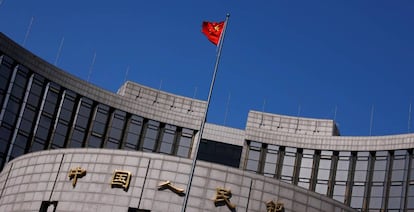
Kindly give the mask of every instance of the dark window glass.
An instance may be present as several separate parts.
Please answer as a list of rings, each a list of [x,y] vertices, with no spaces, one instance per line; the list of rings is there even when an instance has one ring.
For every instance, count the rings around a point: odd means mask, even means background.
[[[92,135],[91,137],[90,135],[90,138],[88,142],[88,146],[91,147],[95,148],[99,148],[101,147],[102,139],[103,138],[97,137]]]
[[[109,107],[104,105],[98,105],[97,108],[94,120],[92,129],[92,133],[97,135],[101,137],[104,136],[106,126],[108,117],[109,109]]]
[[[4,98],[6,94],[7,90],[8,83],[9,85],[8,79],[0,77],[0,106],[4,105],[3,104]],[[2,71],[0,67],[0,72]]]
[[[109,148],[113,149],[117,149],[120,147],[119,143],[120,145],[122,138],[122,133],[124,125],[126,113],[122,111],[115,110],[112,116],[111,125],[111,126],[109,130],[108,141],[106,147]]]
[[[72,134],[71,136],[71,140],[69,146],[72,147],[82,147],[84,142],[85,132],[87,129],[89,118],[91,114],[92,101],[89,99],[83,97],[79,100],[78,107],[79,107],[75,118],[75,129]]]
[[[72,110],[69,110],[62,108],[59,115],[59,119],[65,121],[66,123],[70,122],[70,121],[72,114]]]
[[[135,119],[132,119],[131,122],[129,129],[129,132],[137,134],[140,134],[142,126],[142,121],[144,120],[140,117],[135,117]]]
[[[27,75],[27,69],[21,66],[20,65],[14,80],[13,85],[11,92],[11,95],[19,99],[22,99],[24,95],[25,91],[26,84],[29,78]]]
[[[168,154],[172,154],[174,141],[175,141],[175,136],[177,128],[174,126],[166,124],[163,130],[161,141],[160,148],[159,152]]]
[[[94,117],[91,135],[90,139],[88,142],[88,147],[93,147],[98,148],[102,147],[102,142],[105,135],[106,126],[108,117],[109,109],[109,107],[105,105],[98,105],[96,108],[95,116]]]
[[[11,151],[11,156],[10,160],[22,155],[25,153],[25,149],[22,148],[18,146],[13,146],[12,153]]]
[[[19,65],[19,68],[16,76],[14,82],[14,84],[24,88],[26,85],[28,77],[27,78],[28,71],[27,69]]]
[[[36,74],[34,77],[34,78],[30,91],[28,98],[27,104],[37,108],[39,105],[41,99],[42,93],[42,82],[38,81],[37,76]]]
[[[53,150],[55,148],[61,148],[65,146],[65,140],[68,129],[68,126],[65,124],[61,122],[59,122],[56,127],[54,136],[53,137],[52,146]]]
[[[160,123],[152,120],[149,120],[146,126],[142,149],[144,151],[150,152],[154,152],[159,130]]]
[[[10,128],[5,127],[1,127],[0,130],[0,141],[3,141],[1,142],[0,143],[0,152],[6,152],[7,150],[8,145],[10,141],[10,138],[12,131]]]
[[[18,116],[18,112],[20,107],[20,103],[19,101],[14,99],[15,98],[10,98],[5,112],[4,114],[3,121],[2,125],[6,124],[12,127],[16,124],[16,121]]]
[[[8,57],[3,55],[3,56],[0,57],[0,108],[2,107],[4,100],[5,94],[6,96],[7,89],[9,85],[9,81],[11,77],[13,69],[12,68],[13,61],[9,58]],[[2,163],[0,161],[0,167],[2,167]]]
[[[125,149],[129,149],[136,150],[138,146],[137,146],[139,138],[139,135],[135,134],[129,133],[125,144]]]
[[[38,140],[34,142],[33,141],[31,148],[30,152],[31,151],[32,152],[44,150],[45,145],[43,141],[41,144],[39,140]]]
[[[122,129],[112,128],[110,132],[110,136],[109,137],[114,140],[118,142],[119,143],[120,143],[122,134]]]
[[[19,146],[21,148],[25,149],[27,145],[28,141],[28,137],[25,135],[19,133],[19,135],[18,133],[14,142],[14,146]]]
[[[171,154],[173,146],[173,144],[172,143],[168,143],[164,142],[166,143],[162,143],[160,149],[160,153],[162,153]]]
[[[109,138],[106,145],[106,148],[113,149],[118,149],[119,147],[119,141],[111,139],[112,138]]]
[[[193,135],[194,131],[189,129],[183,128],[178,142],[178,146],[176,155],[181,157],[185,157],[188,158],[189,156],[193,138]]]
[[[40,126],[39,126],[37,130],[35,139],[38,140],[44,141],[43,142],[43,144],[46,140],[47,142],[48,136],[48,130],[49,132],[48,128],[47,128]]]
[[[0,139],[0,154],[6,154],[8,149],[9,142],[4,139]],[[0,128],[0,133],[3,131],[5,130],[1,130]]]
[[[125,112],[117,110],[115,110],[113,114],[112,121],[112,125],[114,128],[121,129],[123,128],[125,118],[126,114]]]
[[[24,119],[22,119],[22,121],[20,123],[19,130],[23,132],[30,133],[32,129],[33,121],[28,121]]]
[[[58,102],[53,101],[55,102],[49,101],[45,101],[44,108],[43,107],[43,112],[51,116],[53,116],[55,112],[56,104]]]
[[[82,101],[81,106],[78,113],[79,113],[80,116],[88,117],[90,115],[91,109],[91,105],[88,104]]]
[[[14,85],[11,92],[11,95],[16,98],[21,99],[23,98],[25,90],[24,91],[24,87],[19,87],[21,86]]]
[[[77,126],[82,126],[80,127],[86,128],[88,123],[89,117],[87,117],[79,115],[77,118],[76,123]]]
[[[65,139],[66,137],[64,135],[60,134],[55,134],[53,138],[53,142],[51,146],[52,149],[61,148],[63,148],[65,145]]]
[[[92,132],[95,134],[96,134],[101,137],[104,135],[105,129],[105,123],[95,122],[94,121],[93,130]]]
[[[46,116],[41,116],[39,123],[39,125],[40,127],[49,128],[51,124],[52,119],[50,117]]]
[[[12,148],[11,158],[9,159],[12,159],[24,154],[25,152],[26,146],[28,142],[28,140],[27,136],[22,134],[18,134],[16,137],[14,144]]]
[[[70,147],[78,148],[83,146],[82,143],[83,145],[84,137],[85,135],[84,130],[76,129],[73,132],[72,137],[71,144],[70,142]]]
[[[23,113],[23,118],[28,121],[32,121],[32,122],[34,121],[36,116],[36,112],[35,109],[28,106],[29,107],[26,107]]]
[[[128,127],[126,134],[126,139],[124,148],[127,149],[131,149],[135,150],[138,149],[139,136],[140,136],[142,128],[143,118],[135,115],[132,115],[129,122]]]
[[[224,143],[214,141],[206,140],[202,140],[199,147],[199,151],[197,155],[197,159],[210,162],[224,165],[238,168],[240,163],[240,159],[242,151],[242,147]]]
[[[99,110],[96,115],[95,120],[96,121],[98,122],[105,123],[107,119],[107,115],[108,111],[104,110]]]

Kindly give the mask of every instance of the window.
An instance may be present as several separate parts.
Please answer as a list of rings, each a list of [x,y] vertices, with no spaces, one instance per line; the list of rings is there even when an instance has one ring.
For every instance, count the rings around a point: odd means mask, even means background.
[[[122,140],[122,137],[125,120],[126,114],[125,112],[117,110],[115,110],[112,115],[111,125],[109,131],[108,136],[108,140],[106,144],[106,148],[116,149],[120,149],[120,144]]]
[[[38,107],[42,97],[43,93],[44,78],[40,76],[35,74],[33,80],[32,85],[28,99],[27,104],[32,106],[34,107]]]
[[[4,113],[4,115],[1,125],[2,123],[2,127],[5,125],[7,125],[13,128],[14,128],[15,125],[17,120],[18,114],[18,112],[20,108],[21,100],[15,98],[11,96],[8,102],[6,109]]]
[[[394,152],[391,171],[391,179],[389,191],[388,204],[388,209],[400,209],[404,207],[404,196],[406,184],[406,176],[407,172],[406,172],[408,164],[408,155],[406,150],[398,150]]]
[[[3,54],[0,58],[0,109],[1,109],[3,104],[4,98],[7,92],[8,87],[10,78],[11,78],[13,70],[12,67],[12,63],[13,65],[14,61],[8,57],[4,55]]]
[[[181,134],[178,141],[178,145],[176,154],[177,156],[189,158],[190,151],[193,139],[193,135],[194,131],[190,129],[182,128],[181,130]]]
[[[70,147],[80,147],[84,146],[85,132],[86,134],[92,109],[92,104],[93,104],[92,100],[83,97],[79,100],[77,112],[74,122],[74,128],[73,132],[71,136]]]
[[[414,156],[411,152],[409,159],[411,160],[409,170],[410,177],[409,175],[408,189],[407,194],[408,194],[407,201],[407,209],[414,209]]]
[[[337,158],[338,158],[335,179],[333,194],[334,199],[343,203],[345,202],[345,197],[347,186],[349,169],[351,157],[351,153],[349,152],[339,152]]]
[[[142,147],[142,151],[149,152],[155,152],[156,144],[158,138],[160,123],[156,121],[150,120],[146,123],[146,127],[143,142]]]
[[[3,135],[1,136],[0,137],[0,153],[4,153],[4,156],[6,156],[9,144],[9,140],[12,133],[12,129],[8,127],[3,127],[1,128],[0,129],[0,135]]]
[[[36,124],[37,124],[35,131],[34,139],[30,149],[31,152],[36,151],[43,150],[48,148],[48,144],[49,138],[51,133],[55,115],[57,111],[58,105],[57,105],[60,87],[53,83],[49,83],[46,89],[45,97],[42,103],[42,107]]]
[[[2,113],[2,121],[0,127],[5,127],[7,124],[11,128],[15,128],[21,107],[23,102],[24,96],[26,89],[26,84],[28,83],[29,75],[29,70],[22,66],[16,66],[15,70],[14,68],[15,73],[10,79],[10,83],[7,85],[12,87],[11,88],[10,95],[4,99],[4,105],[0,109]],[[10,87],[7,87],[7,90],[10,89]]]
[[[386,151],[379,151],[375,153],[375,158],[373,168],[372,179],[372,183],[370,195],[369,208],[372,209],[379,209],[383,208],[383,199],[385,195],[385,191],[384,187],[386,182],[386,178],[388,163],[388,152]]]
[[[296,165],[296,160],[297,150],[296,148],[286,147],[285,149],[285,153],[283,159],[283,163],[281,175],[281,180],[285,182],[292,183],[293,183],[294,172]]]
[[[132,115],[130,119],[130,120],[127,131],[126,132],[126,139],[124,148],[127,149],[137,150],[138,148],[140,135],[142,130],[143,120],[143,118],[135,115]]]
[[[245,169],[251,171],[258,173],[260,172],[259,166],[261,161],[261,150],[262,144],[258,142],[251,141],[247,141],[248,146],[249,148],[247,157],[247,161]]]
[[[307,149],[303,150],[300,168],[299,175],[299,180],[298,185],[306,189],[309,189],[311,177],[312,175],[314,156],[315,152],[314,150],[310,150]]]
[[[175,142],[175,136],[177,128],[177,127],[172,125],[166,124],[164,128],[162,133],[160,146],[159,151],[160,153],[171,154],[172,154],[173,150],[173,146]]]
[[[357,154],[354,173],[354,177],[352,190],[351,199],[351,207],[358,209],[358,208],[362,208],[363,201],[364,197],[364,193],[366,186],[367,176],[368,172],[369,152],[358,152]]]
[[[330,178],[331,170],[332,158],[333,152],[331,151],[321,151],[320,156],[320,158],[318,167],[317,180],[316,184],[315,191],[321,194],[327,195],[328,189],[328,183]]]
[[[265,176],[274,177],[276,176],[277,167],[279,152],[279,146],[268,144],[266,149],[264,162],[264,170],[263,172]]]
[[[71,122],[72,117],[72,113],[74,110],[76,95],[76,94],[70,91],[66,90],[65,90],[63,94],[63,97],[59,111],[57,115],[58,116],[58,120],[55,127],[54,132],[54,136],[53,134],[51,148],[53,149],[58,148],[62,148],[66,146],[65,141],[66,140],[69,129],[69,125]]]
[[[220,142],[213,141],[207,140],[202,140],[200,144],[199,149],[197,156],[197,159],[210,162],[229,166],[238,168],[240,163],[240,158],[242,150],[242,147]]]
[[[22,155],[25,153],[26,148],[28,141],[28,136],[23,134],[17,134],[16,138],[15,139],[14,146],[13,144],[10,160]]]
[[[19,64],[18,69],[13,82],[13,86],[11,91],[11,95],[19,99],[23,99],[23,98],[25,91],[26,85],[28,81],[29,77],[28,76],[29,70],[24,67],[20,65]]]
[[[92,126],[91,135],[88,142],[88,147],[101,148],[102,146],[102,142],[105,136],[106,129],[106,125],[108,120],[109,112],[109,107],[105,105],[99,104],[96,108],[96,109]]]

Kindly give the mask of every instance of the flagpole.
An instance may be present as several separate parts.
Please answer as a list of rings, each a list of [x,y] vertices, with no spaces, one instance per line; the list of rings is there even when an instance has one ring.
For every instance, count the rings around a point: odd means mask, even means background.
[[[220,59],[221,53],[222,48],[228,21],[230,15],[229,12],[226,16],[226,19],[224,25],[223,31],[220,36],[219,44],[214,70],[210,86],[207,102],[206,108],[203,115],[199,131],[199,134],[195,143],[194,154],[192,160],[192,164],[189,176],[189,179],[186,188],[186,195],[185,195],[181,211],[184,212],[186,211],[187,204],[189,196],[193,177],[196,164],[199,146],[201,141],[207,117],[207,115],[213,90],[214,85]]]

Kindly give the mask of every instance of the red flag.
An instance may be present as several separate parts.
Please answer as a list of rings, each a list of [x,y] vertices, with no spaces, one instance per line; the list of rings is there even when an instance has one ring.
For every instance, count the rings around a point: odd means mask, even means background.
[[[205,35],[213,44],[218,45],[220,38],[222,32],[224,27],[224,21],[222,22],[208,22],[204,21],[202,25],[202,33],[206,34]]]

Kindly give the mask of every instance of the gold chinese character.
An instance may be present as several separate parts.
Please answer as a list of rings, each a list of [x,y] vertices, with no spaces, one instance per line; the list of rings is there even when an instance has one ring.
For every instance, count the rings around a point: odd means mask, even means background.
[[[269,212],[275,212],[276,210],[276,205],[273,201],[270,201],[266,202],[266,211]]]
[[[230,189],[218,188],[220,187],[216,188],[216,195],[214,201],[215,206],[221,206],[225,204],[227,205],[229,209],[234,210],[236,207],[236,205],[232,204],[229,199],[231,198],[232,194]]]
[[[124,191],[126,191],[128,190],[131,177],[131,173],[129,171],[115,170],[113,174],[112,180],[111,182],[111,186],[114,187],[120,187],[124,189]]]
[[[278,201],[276,204],[276,212],[284,212],[284,204],[283,203]]]
[[[279,202],[275,203],[272,201],[268,201],[267,203],[266,201],[266,206],[267,212],[282,212],[284,211],[284,207],[283,203]]]
[[[81,178],[86,175],[86,170],[80,167],[76,167],[78,168],[73,168],[69,170],[69,172],[68,176],[71,181],[72,179],[72,186],[75,187],[77,182],[77,179],[80,178]]]
[[[161,190],[168,189],[181,196],[184,196],[185,194],[184,189],[176,187],[177,186],[171,185],[173,184],[169,181],[167,181],[160,183],[158,186],[158,190]]]

